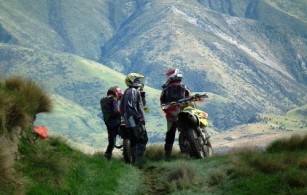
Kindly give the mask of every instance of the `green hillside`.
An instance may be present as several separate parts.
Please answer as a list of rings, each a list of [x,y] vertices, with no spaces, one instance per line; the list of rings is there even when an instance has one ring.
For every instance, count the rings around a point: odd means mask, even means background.
[[[263,114],[259,116],[259,120],[262,122],[270,125],[270,129],[273,129],[283,131],[293,131],[297,132],[302,131],[306,131],[307,129],[307,123],[306,119],[307,115],[307,106],[305,105],[303,106],[289,111],[284,115]]]
[[[33,123],[37,114],[52,111],[55,100],[60,100],[69,105],[69,102],[64,100],[60,97],[51,98],[41,86],[30,80],[19,77],[13,77],[0,81],[0,194],[132,194],[242,194],[270,194],[274,193],[281,194],[307,194],[306,152],[307,148],[307,133],[293,135],[287,138],[276,140],[263,150],[247,147],[239,148],[222,155],[217,153],[213,156],[198,160],[193,159],[174,150],[172,156],[165,160],[163,145],[157,144],[147,145],[145,156],[145,166],[140,169],[125,163],[121,155],[114,157],[111,161],[104,159],[101,151],[92,155],[82,153],[73,147],[64,138],[52,136],[43,139],[33,131]],[[82,115],[82,109],[76,111]],[[70,114],[64,110],[63,114]]]
[[[142,170],[124,163],[123,157],[116,157],[109,161],[105,160],[102,154],[86,155],[69,147],[66,142],[59,138],[50,137],[46,140],[39,140],[34,143],[22,139],[19,145],[20,158],[15,162],[13,168],[19,173],[10,175],[10,179],[0,177],[0,194],[13,194],[17,193],[26,194],[80,194],[155,194],[249,194],[254,193],[261,194],[303,194],[307,193],[306,160],[306,136],[302,138],[295,136],[289,139],[277,140],[269,147],[267,152],[260,152],[246,147],[226,155],[218,155],[202,160],[195,160],[177,153],[167,160],[164,159],[162,146],[156,145],[148,146],[146,152],[146,165]],[[0,174],[2,170],[3,159],[0,158]],[[0,157],[4,156],[2,146],[0,152]]]

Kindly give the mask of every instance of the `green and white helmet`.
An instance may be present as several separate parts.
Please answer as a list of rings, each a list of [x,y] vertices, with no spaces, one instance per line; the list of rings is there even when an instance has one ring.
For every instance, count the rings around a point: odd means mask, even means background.
[[[129,87],[133,86],[134,87],[140,87],[144,85],[142,84],[140,79],[143,78],[144,78],[144,76],[138,73],[130,73],[126,76],[125,81],[126,85]]]

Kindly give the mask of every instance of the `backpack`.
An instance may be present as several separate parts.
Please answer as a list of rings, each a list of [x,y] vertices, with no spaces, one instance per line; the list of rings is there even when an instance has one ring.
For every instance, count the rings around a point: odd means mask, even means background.
[[[112,127],[114,127],[120,124],[120,117],[121,117],[119,113],[114,107],[115,101],[114,103],[113,97],[105,97],[100,100],[100,102],[101,110],[103,114],[103,119],[106,125]]]
[[[166,101],[169,102],[175,101],[181,99],[185,97],[185,92],[186,90],[185,85],[179,84],[173,84],[166,86],[165,93]]]

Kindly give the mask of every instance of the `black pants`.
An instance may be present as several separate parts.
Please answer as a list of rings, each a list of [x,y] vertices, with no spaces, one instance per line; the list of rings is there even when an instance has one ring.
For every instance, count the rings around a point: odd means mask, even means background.
[[[131,147],[135,147],[137,145],[146,145],[148,141],[147,131],[146,130],[144,126],[135,126],[137,127],[128,128],[129,130],[130,141],[130,145]]]
[[[113,127],[111,127],[107,125],[108,137],[108,145],[105,153],[111,154],[115,146],[116,141],[116,137],[118,134],[118,129],[120,125]]]
[[[173,122],[168,121],[168,129],[166,133],[165,144],[172,145],[173,145],[175,138],[177,127],[177,122],[175,121],[171,121]]]

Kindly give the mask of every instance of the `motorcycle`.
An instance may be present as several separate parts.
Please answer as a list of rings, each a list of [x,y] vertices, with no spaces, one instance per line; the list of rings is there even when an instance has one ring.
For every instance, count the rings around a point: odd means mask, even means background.
[[[162,109],[166,112],[174,110],[179,110],[179,113],[177,113],[177,126],[179,133],[179,147],[182,153],[188,154],[192,157],[201,159],[213,155],[213,149],[210,141],[210,137],[206,131],[206,127],[208,127],[208,114],[201,110],[197,109],[195,102],[208,98],[208,94],[199,95],[201,94],[196,94],[193,96],[181,99],[177,101],[172,102],[168,104],[161,105]]]
[[[130,142],[129,133],[126,129],[125,124],[122,122],[118,129],[118,135],[119,135],[121,139],[115,139],[118,140],[117,142],[115,145],[115,148],[124,150],[123,151],[123,154],[124,160],[126,163],[131,164],[132,160],[132,156],[130,148]],[[118,144],[118,142],[119,140],[120,144]]]

